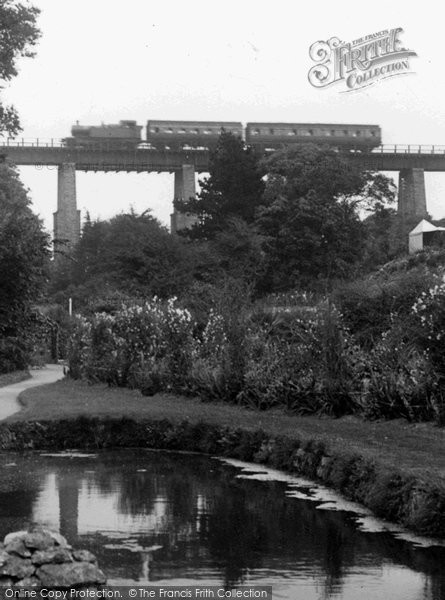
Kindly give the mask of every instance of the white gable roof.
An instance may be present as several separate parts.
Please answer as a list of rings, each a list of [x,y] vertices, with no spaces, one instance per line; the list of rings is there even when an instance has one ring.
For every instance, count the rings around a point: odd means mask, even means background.
[[[428,232],[437,231],[445,231],[445,227],[438,227],[427,221],[428,220],[422,219],[419,223],[410,233],[409,235],[417,235]]]

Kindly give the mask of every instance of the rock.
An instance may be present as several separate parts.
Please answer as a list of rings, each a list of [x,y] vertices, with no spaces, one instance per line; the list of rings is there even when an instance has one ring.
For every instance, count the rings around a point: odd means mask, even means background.
[[[47,550],[53,548],[55,544],[55,541],[48,531],[41,530],[28,533],[26,535],[23,539],[24,544],[29,548],[37,550]]]
[[[41,583],[44,588],[69,588],[74,586],[91,584],[90,585],[107,583],[104,573],[97,568],[96,566],[89,562],[72,562],[74,563],[54,564],[46,564],[41,566],[37,571],[37,575]]]
[[[73,557],[75,561],[80,561],[93,563],[97,563],[97,560],[95,555],[89,551],[87,550],[78,550],[73,552]]]
[[[27,577],[18,581],[14,584],[14,587],[27,588],[36,587],[40,587],[40,582],[38,578],[34,576],[30,576],[32,577]]]
[[[48,530],[47,531],[51,536],[54,540],[56,545],[57,545],[64,548],[71,549],[71,547],[68,543],[65,537],[58,533]]]
[[[98,569],[95,555],[87,550],[78,550],[73,553],[70,552],[71,548],[64,537],[43,527],[37,526],[27,531],[19,531],[8,534],[5,538],[5,547],[0,546],[0,588],[10,587],[31,588],[66,588],[73,587],[85,589],[89,586],[98,586],[107,582],[104,573]]]
[[[36,526],[30,529],[28,533],[35,534],[43,534],[51,537],[54,542],[55,546],[60,546],[66,548],[71,548],[68,543],[65,537],[59,533],[48,529],[41,526]]]
[[[33,564],[40,565],[44,564],[53,563],[59,564],[61,563],[72,562],[73,558],[70,552],[65,548],[57,547],[53,549],[36,551],[32,556],[31,560]]]
[[[22,557],[27,558],[31,557],[31,553],[24,543],[23,539],[15,538],[9,543],[5,547],[5,551],[9,553],[17,554],[17,555]]]
[[[8,559],[2,567],[0,567],[0,576],[9,576],[17,578],[22,579],[29,576],[34,574],[35,570],[35,566],[32,564],[30,559],[21,558],[14,555],[10,555]]]
[[[12,541],[16,539],[23,540],[23,539],[28,533],[28,531],[23,530],[15,532],[11,532],[11,533],[6,535],[3,542],[5,546],[12,542]]]

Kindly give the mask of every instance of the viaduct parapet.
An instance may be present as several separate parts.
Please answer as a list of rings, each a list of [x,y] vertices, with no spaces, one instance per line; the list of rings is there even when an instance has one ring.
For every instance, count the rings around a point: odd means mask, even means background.
[[[96,172],[166,172],[174,174],[174,199],[187,199],[196,195],[195,174],[207,172],[209,163],[209,151],[204,149],[176,150],[161,150],[152,148],[118,149],[98,145],[90,148],[69,148],[58,142],[43,144],[22,141],[0,145],[0,159],[22,166],[53,167],[58,169],[58,183],[57,210],[54,214],[54,233],[55,245],[66,247],[75,245],[80,235],[80,212],[77,208],[75,171]],[[404,216],[426,217],[427,211],[424,172],[445,172],[445,146],[394,146],[382,145],[369,152],[352,151],[347,154],[348,160],[370,170],[399,172],[398,211]],[[175,232],[191,226],[196,220],[193,215],[179,213],[174,210],[171,216],[171,231]]]

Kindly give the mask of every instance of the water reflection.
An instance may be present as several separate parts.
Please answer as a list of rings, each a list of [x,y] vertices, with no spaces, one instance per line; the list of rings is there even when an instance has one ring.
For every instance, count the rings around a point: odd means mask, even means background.
[[[352,516],[346,513],[317,510],[314,503],[286,496],[286,483],[237,478],[238,469],[205,457],[142,451],[104,452],[92,457],[41,456],[34,454],[0,456],[0,535],[36,521],[62,532],[73,545],[88,548],[98,556],[99,561],[111,580],[171,584],[273,584],[274,598],[362,600],[384,598],[395,600],[441,600],[445,598],[444,547],[417,548],[386,533],[363,533],[359,531]]]

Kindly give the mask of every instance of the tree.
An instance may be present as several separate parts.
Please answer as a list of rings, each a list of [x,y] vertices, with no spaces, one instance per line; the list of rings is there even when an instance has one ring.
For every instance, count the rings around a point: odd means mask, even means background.
[[[300,286],[308,286],[319,280],[325,281],[337,278],[345,278],[353,274],[355,266],[360,262],[364,250],[365,229],[360,218],[360,210],[383,206],[394,200],[395,188],[390,180],[380,174],[364,171],[347,161],[347,157],[332,149],[306,145],[275,152],[265,163],[267,182],[264,198],[265,206],[258,212],[257,227],[268,238],[264,247],[268,257],[267,273],[262,283],[263,291],[282,291]]]
[[[405,223],[401,220],[395,209],[383,207],[378,208],[364,220],[365,234],[365,249],[362,266],[364,271],[372,271],[390,261],[406,253],[408,245],[408,233],[417,224],[418,218],[405,220]]]
[[[232,278],[254,286],[264,273],[264,263],[265,255],[263,249],[264,237],[258,231],[254,224],[249,224],[239,218],[227,219],[225,228],[217,234],[210,244],[222,276]]]
[[[199,223],[186,232],[188,236],[197,239],[213,239],[217,234],[225,229],[231,219],[237,218],[251,224],[254,220],[256,209],[260,203],[264,189],[264,184],[258,162],[258,158],[250,147],[246,147],[242,139],[229,132],[222,131],[215,150],[210,154],[209,165],[209,177],[200,182],[201,190],[197,197],[188,199],[175,201],[175,208],[181,212],[188,212],[198,216]]]
[[[18,74],[17,60],[22,57],[34,57],[33,49],[40,36],[40,31],[35,23],[40,12],[39,8],[13,0],[2,0],[0,4],[0,80],[7,83]],[[18,115],[14,107],[0,103],[0,133],[6,132],[10,136],[16,135],[21,129]]]
[[[41,221],[31,212],[29,199],[16,170],[4,164],[0,164],[0,372],[26,366],[29,349],[27,342],[30,326],[33,320],[33,307],[38,299],[46,281],[49,256],[48,237],[43,231]]]
[[[120,214],[107,221],[91,221],[88,215],[82,231],[82,236],[72,255],[72,259],[57,267],[53,279],[52,292],[59,301],[65,300],[67,295],[71,296],[76,300],[77,306],[88,303],[91,296],[104,297],[119,297],[122,293],[137,296],[154,296],[167,297],[178,294],[192,284],[196,262],[193,244],[177,236],[173,236],[148,211],[138,214],[132,211]]]

